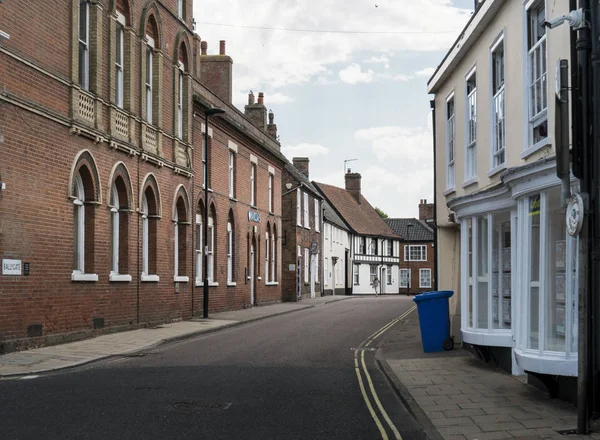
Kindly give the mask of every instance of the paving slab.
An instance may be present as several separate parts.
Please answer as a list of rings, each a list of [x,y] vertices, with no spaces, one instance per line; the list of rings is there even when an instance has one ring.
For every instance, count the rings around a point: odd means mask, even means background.
[[[527,384],[525,377],[515,377],[478,359],[459,347],[449,352],[424,353],[422,349],[418,316],[415,310],[387,332],[376,355],[380,365],[396,389],[397,393],[420,423],[430,432],[435,432],[429,436],[433,439],[456,440],[474,440],[519,439],[538,440],[545,439],[558,440],[599,439],[600,434],[563,436],[559,431],[575,428],[577,420],[575,407],[566,402],[550,398],[547,393]]]

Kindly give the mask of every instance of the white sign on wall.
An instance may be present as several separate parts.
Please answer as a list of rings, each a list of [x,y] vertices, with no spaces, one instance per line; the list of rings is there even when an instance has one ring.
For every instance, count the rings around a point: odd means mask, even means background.
[[[290,264],[289,267],[289,271],[295,271],[296,266],[294,265],[296,264]]]
[[[2,262],[2,275],[22,275],[22,265],[21,260],[3,259]]]

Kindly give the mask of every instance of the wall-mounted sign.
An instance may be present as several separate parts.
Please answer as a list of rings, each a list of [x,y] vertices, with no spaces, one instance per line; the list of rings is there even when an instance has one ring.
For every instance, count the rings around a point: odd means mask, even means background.
[[[576,236],[580,233],[583,222],[584,212],[584,205],[583,200],[580,194],[573,194],[571,198],[568,200],[568,204],[566,212],[566,222],[567,230],[568,234],[572,236]]]
[[[260,214],[252,211],[249,211],[248,214],[248,218],[250,221],[259,222],[260,222]]]
[[[21,260],[3,259],[2,262],[2,275],[15,275],[20,276],[22,273],[22,267]]]
[[[295,271],[295,267],[296,268],[295,264],[289,264],[289,271]]]

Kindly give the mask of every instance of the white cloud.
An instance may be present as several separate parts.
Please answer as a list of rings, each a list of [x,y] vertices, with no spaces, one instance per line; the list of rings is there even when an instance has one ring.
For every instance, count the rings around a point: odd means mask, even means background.
[[[430,77],[432,76],[436,69],[437,68],[432,67],[428,67],[415,72],[414,74],[415,76]]]
[[[391,80],[394,81],[407,81],[411,79],[412,79],[412,77],[408,75],[402,74],[398,74],[394,75],[390,74],[379,74],[378,77]]]
[[[295,99],[291,97],[278,92],[272,94],[270,94],[268,98],[268,103],[269,105],[276,104],[283,104],[290,103],[295,101]]]
[[[301,84],[313,80],[335,64],[350,62],[356,53],[372,53],[374,57],[382,57],[381,47],[386,47],[386,54],[397,52],[426,52],[447,50],[470,16],[472,11],[455,7],[452,0],[414,0],[410,2],[390,2],[375,8],[372,3],[360,2],[349,8],[345,0],[309,0],[301,1],[262,0],[260,9],[252,2],[241,2],[237,0],[193,0],[198,35],[209,44],[209,53],[216,53],[219,39],[227,40],[227,52],[234,60],[234,92],[247,94],[250,89],[271,92],[287,85]],[[239,27],[245,26],[346,31],[350,33],[316,33]],[[386,32],[404,32],[385,34],[363,34],[359,32],[371,30]],[[424,33],[428,30],[445,31],[449,33]],[[207,24],[202,22],[216,23],[231,26],[222,26]],[[344,13],[329,13],[336,10]]]
[[[405,162],[409,162],[414,165],[415,162],[432,161],[433,149],[432,133],[430,128],[420,127],[385,126],[387,127],[375,127],[358,130],[354,135],[356,140],[368,143],[380,162],[397,159]]]
[[[302,144],[295,145],[283,146],[281,149],[282,153],[291,161],[295,157],[307,157],[311,158],[315,156],[320,156],[329,154],[329,149],[321,145],[316,144],[300,143]]]
[[[360,65],[354,63],[339,72],[339,76],[341,80],[345,83],[354,85],[360,83],[368,83],[372,82],[375,76],[375,72],[370,69],[367,71],[363,71]]]
[[[382,56],[374,56],[369,59],[365,60],[364,62],[368,64],[383,64],[386,69],[390,67],[390,61],[389,57],[385,55],[380,55]]]

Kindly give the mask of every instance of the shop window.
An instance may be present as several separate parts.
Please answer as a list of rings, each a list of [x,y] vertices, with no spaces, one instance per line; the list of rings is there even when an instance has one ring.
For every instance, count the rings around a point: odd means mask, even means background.
[[[510,218],[509,213],[505,212],[493,215],[492,246],[492,328],[497,329],[511,329],[511,241]]]
[[[488,291],[488,262],[489,254],[488,231],[488,217],[479,217],[477,220],[477,258],[476,264],[477,270],[477,318],[476,322],[478,328],[488,328],[488,300],[489,296]]]

